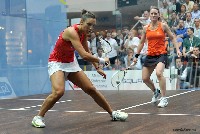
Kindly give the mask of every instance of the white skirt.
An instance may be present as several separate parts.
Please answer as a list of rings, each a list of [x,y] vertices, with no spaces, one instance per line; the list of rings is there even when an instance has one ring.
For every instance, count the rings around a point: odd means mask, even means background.
[[[69,63],[63,63],[54,61],[50,62],[48,62],[48,71],[49,77],[54,73],[58,71],[62,71],[68,73],[73,72],[77,72],[82,70],[79,65],[75,56],[74,57],[74,61]]]

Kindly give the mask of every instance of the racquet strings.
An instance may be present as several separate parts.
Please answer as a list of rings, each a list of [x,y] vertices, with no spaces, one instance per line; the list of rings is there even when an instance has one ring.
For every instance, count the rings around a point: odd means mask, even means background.
[[[109,42],[105,40],[101,37],[99,37],[101,44],[102,49],[103,48],[104,53],[106,53],[106,54],[112,51],[112,48]]]
[[[125,71],[119,70],[121,71],[117,71],[112,77],[111,82],[113,86],[114,87],[118,87],[121,83],[123,80],[126,73],[126,71]]]

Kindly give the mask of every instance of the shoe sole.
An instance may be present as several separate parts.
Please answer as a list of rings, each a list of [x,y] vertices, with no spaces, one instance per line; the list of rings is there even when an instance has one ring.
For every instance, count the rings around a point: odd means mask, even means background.
[[[46,126],[40,126],[36,124],[32,121],[32,126],[36,127],[37,128],[44,128]]]
[[[162,108],[167,107],[168,103],[163,106],[158,106],[158,108]]]
[[[128,118],[128,114],[127,114],[125,119],[112,119],[112,121],[124,121]]]

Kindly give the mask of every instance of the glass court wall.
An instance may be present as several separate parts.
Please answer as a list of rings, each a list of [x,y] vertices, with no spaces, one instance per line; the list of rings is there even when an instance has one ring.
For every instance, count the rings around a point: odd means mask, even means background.
[[[57,37],[62,30],[67,26],[66,15],[66,5],[58,0],[0,0],[0,65],[0,98],[12,97],[29,95],[42,93],[46,93],[51,91],[50,84],[47,71],[47,63],[49,54],[56,41]]]
[[[94,32],[100,34],[104,34],[108,31],[114,31],[121,30],[122,34],[122,40],[125,41],[126,34],[125,31],[129,31],[134,28],[137,32],[139,38],[141,35],[142,24],[135,19],[136,16],[143,17],[145,11],[150,9],[150,7],[159,5],[158,0],[84,0],[61,0],[0,0],[0,98],[4,98],[30,95],[48,93],[51,91],[51,87],[48,72],[47,64],[50,51],[52,50],[59,34],[62,30],[68,26],[79,22],[80,18],[81,10],[84,9],[94,12],[97,18],[97,24],[95,27]],[[92,66],[86,62],[82,62],[80,58],[79,61],[84,64],[80,64],[83,70],[90,71],[92,70]],[[169,68],[168,72],[174,74],[175,70],[170,68],[174,67],[174,63],[167,68]],[[114,71],[113,66],[112,69],[108,70],[107,75],[112,74]],[[134,77],[139,80],[140,84],[144,85],[138,75]],[[122,55],[118,54],[117,56],[123,60]],[[141,74],[141,70],[137,70],[135,71]],[[128,88],[121,87],[122,91]],[[135,84],[131,76],[132,84]],[[120,47],[124,45],[123,41]],[[107,81],[110,85],[110,80]]]

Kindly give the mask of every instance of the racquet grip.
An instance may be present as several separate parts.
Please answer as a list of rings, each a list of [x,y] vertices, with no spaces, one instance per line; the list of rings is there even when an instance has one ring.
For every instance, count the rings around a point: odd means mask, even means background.
[[[135,62],[131,63],[131,64],[127,69],[127,70],[132,69],[130,68],[136,64],[136,62]]]

